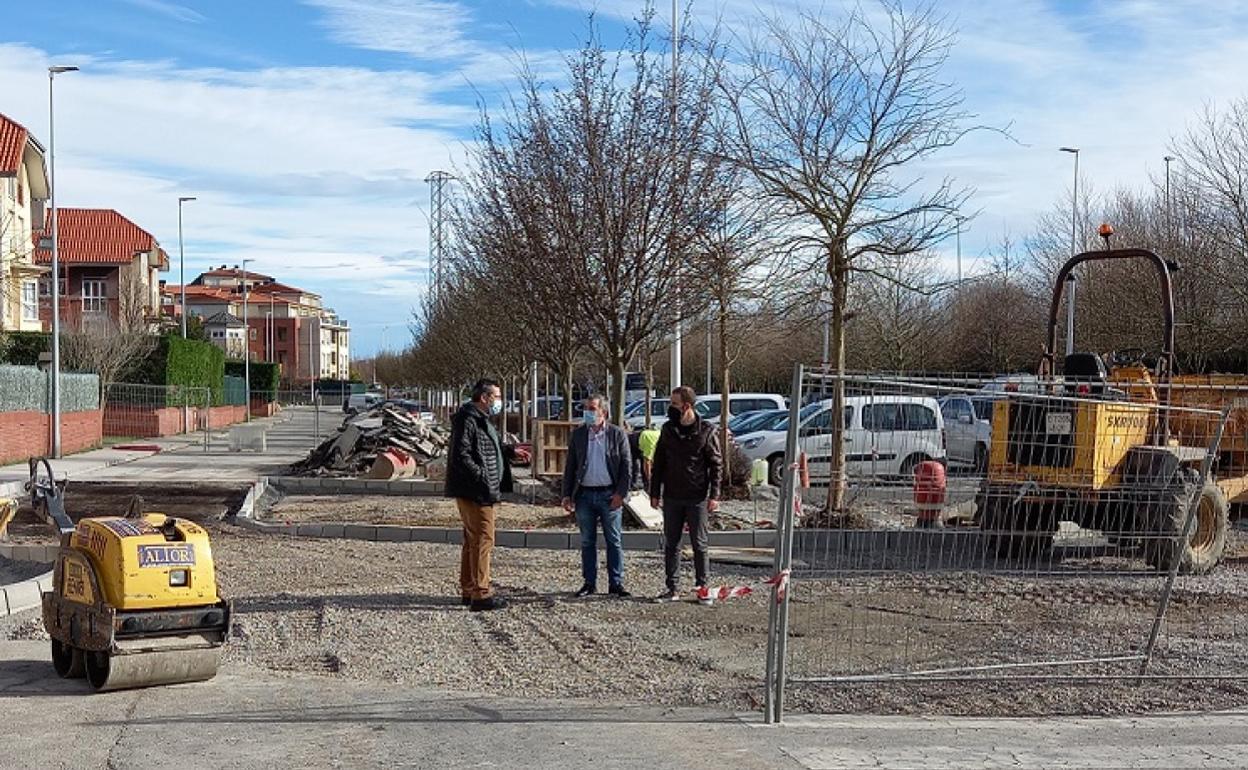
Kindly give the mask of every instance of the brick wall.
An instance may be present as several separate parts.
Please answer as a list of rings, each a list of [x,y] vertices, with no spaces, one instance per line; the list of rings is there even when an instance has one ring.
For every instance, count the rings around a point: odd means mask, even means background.
[[[108,404],[104,412],[104,435],[151,438],[175,435],[184,431],[184,416],[182,407],[166,407],[160,408],[121,404]],[[195,410],[191,409],[187,412],[193,427]]]
[[[215,406],[210,408],[209,413],[209,424],[210,428],[215,429],[223,428],[236,423],[243,422],[246,418],[246,411],[245,407],[241,405],[235,406]]]
[[[22,462],[31,457],[50,455],[50,417],[42,412],[22,411],[18,412],[0,412],[0,464]],[[103,423],[101,410],[67,412],[62,414],[61,433],[62,454],[69,454],[97,447],[101,444]]]

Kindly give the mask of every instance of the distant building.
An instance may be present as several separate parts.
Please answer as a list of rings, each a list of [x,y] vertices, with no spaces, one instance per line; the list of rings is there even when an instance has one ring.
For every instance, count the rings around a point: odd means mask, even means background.
[[[0,114],[0,331],[38,331],[41,327],[39,312],[39,278],[47,269],[35,264],[32,234],[42,230],[49,190],[43,148],[23,126]]]
[[[277,281],[274,277],[224,266],[203,273],[186,286],[187,315],[210,319],[224,312],[246,322],[245,344],[252,360],[279,363],[282,367],[282,377],[288,382],[306,382],[310,379],[350,379],[350,326],[330,309],[324,307],[319,294]],[[162,307],[166,316],[176,318],[180,314],[181,286],[167,285],[161,288]]]
[[[203,321],[203,325],[205,333],[210,342],[222,348],[228,358],[241,359],[246,348],[246,326],[241,319],[226,311],[221,311]]]

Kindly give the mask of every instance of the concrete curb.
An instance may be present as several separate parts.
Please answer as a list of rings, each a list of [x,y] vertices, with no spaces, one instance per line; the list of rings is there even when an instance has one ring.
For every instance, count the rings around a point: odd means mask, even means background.
[[[40,606],[42,593],[52,589],[53,571],[48,571],[23,581],[0,586],[0,617],[9,615]],[[13,561],[34,562],[42,564],[50,564],[55,561],[59,546],[0,544],[0,556]]]
[[[266,483],[286,493],[298,495],[335,494],[359,494],[403,496],[407,495],[426,496],[441,495],[443,487],[441,482],[422,479],[384,480],[322,477],[312,477],[273,476],[263,479]]]

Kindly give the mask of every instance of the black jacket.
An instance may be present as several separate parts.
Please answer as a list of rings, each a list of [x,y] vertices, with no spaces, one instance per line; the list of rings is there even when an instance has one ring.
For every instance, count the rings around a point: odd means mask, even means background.
[[[651,497],[695,501],[720,498],[722,460],[716,428],[699,417],[691,426],[679,426],[677,421],[670,420],[662,426],[652,465],[650,492]]]
[[[512,491],[513,482],[509,464],[514,456],[514,447],[503,445],[496,430],[482,411],[470,402],[463,405],[452,418],[452,431],[449,445],[445,485],[445,496],[470,500],[482,505],[490,505],[501,501],[501,493]]]
[[[622,497],[627,497],[631,486],[631,455],[628,439],[624,431],[618,426],[607,423],[603,429],[608,432],[605,437],[606,443],[606,464],[615,493]],[[564,497],[574,499],[581,486],[587,468],[589,427],[582,425],[574,429],[571,434],[568,453],[563,473],[562,492]]]

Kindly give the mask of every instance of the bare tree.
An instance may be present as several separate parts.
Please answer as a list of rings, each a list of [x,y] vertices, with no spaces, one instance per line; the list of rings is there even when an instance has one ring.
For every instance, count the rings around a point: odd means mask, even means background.
[[[792,22],[774,18],[749,42],[742,67],[723,80],[722,92],[732,108],[734,128],[730,135],[730,156],[753,175],[764,192],[777,203],[791,233],[789,249],[807,270],[826,274],[831,294],[831,374],[845,371],[845,322],[852,274],[868,268],[869,259],[920,254],[953,232],[956,213],[969,195],[947,179],[926,188],[914,164],[940,150],[954,145],[966,132],[961,93],[940,74],[953,40],[952,32],[930,7],[907,11],[899,4],[886,0],[869,10],[858,7],[836,23],[807,13]],[[834,419],[831,438],[833,483],[829,487],[828,508],[843,509],[845,487],[843,425]],[[833,386],[834,414],[843,411],[844,386],[838,378]]]
[[[665,57],[652,51],[652,8],[648,8],[626,37],[620,53],[609,53],[593,28],[587,44],[567,60],[567,89],[546,89],[532,73],[522,72],[519,98],[494,125],[481,128],[481,173],[508,176],[497,184],[521,190],[525,197],[509,201],[504,214],[514,220],[508,232],[519,235],[527,247],[519,263],[495,264],[491,270],[530,271],[529,279],[555,286],[559,297],[549,302],[538,287],[535,301],[560,312],[562,324],[591,342],[589,349],[612,375],[614,420],[622,421],[626,366],[644,346],[684,315],[692,315],[705,305],[696,245],[714,204],[719,160],[710,151],[716,75],[711,57],[684,68],[674,80]]]

